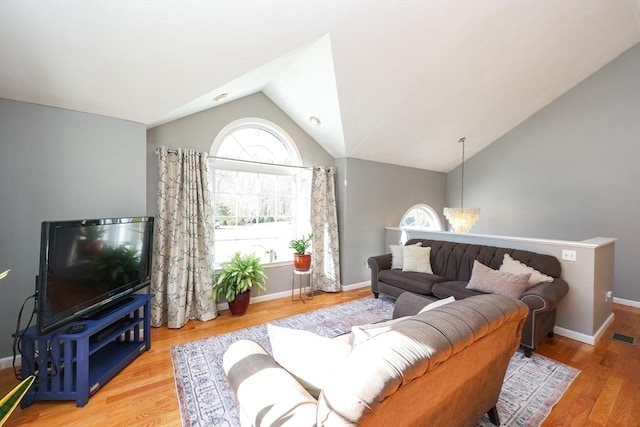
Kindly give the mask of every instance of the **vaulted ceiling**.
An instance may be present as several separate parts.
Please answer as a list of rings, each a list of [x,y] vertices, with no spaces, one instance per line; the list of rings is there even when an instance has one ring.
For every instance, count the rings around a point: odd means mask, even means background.
[[[467,157],[472,156],[640,41],[640,0],[435,1],[247,1],[41,1],[1,0],[0,5],[0,97],[131,120],[151,127],[261,91],[335,157],[350,157],[446,172],[460,164],[459,137],[466,136]],[[321,120],[318,126],[309,122],[312,115]],[[224,100],[213,99],[226,92]]]

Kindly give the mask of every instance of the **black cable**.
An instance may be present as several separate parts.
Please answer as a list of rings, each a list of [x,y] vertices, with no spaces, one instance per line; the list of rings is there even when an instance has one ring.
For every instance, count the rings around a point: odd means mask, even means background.
[[[56,359],[53,354],[53,345],[59,346],[57,339],[58,335],[63,332],[59,332],[49,337],[47,345],[47,359],[51,361],[51,370],[49,371],[48,361],[47,361],[46,365],[48,376],[51,377],[57,376],[59,372],[59,369],[63,367],[60,363],[60,359]],[[64,354],[61,356],[64,357]]]
[[[17,380],[21,380],[21,379],[16,366],[17,352],[21,354],[21,361],[22,365],[26,365],[28,367],[28,371],[33,372],[33,368],[30,364],[31,358],[35,356],[33,354],[26,358],[22,351],[21,342],[28,329],[29,329],[36,313],[37,293],[26,298],[23,303],[19,312],[14,336],[13,347],[13,364],[14,374]],[[26,327],[20,333],[20,329],[22,314],[26,304],[32,297],[34,300],[34,304],[32,312]]]

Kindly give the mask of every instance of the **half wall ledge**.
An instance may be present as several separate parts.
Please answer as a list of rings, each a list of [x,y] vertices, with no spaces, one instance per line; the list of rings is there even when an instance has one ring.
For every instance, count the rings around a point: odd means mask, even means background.
[[[598,341],[606,327],[613,319],[613,300],[611,296],[613,289],[615,243],[617,239],[605,237],[596,237],[581,241],[574,241],[473,234],[462,234],[440,231],[430,231],[408,228],[386,227],[385,232],[386,245],[398,242],[403,231],[408,239],[418,238],[519,249],[555,256],[561,262],[562,272],[561,277],[570,285],[570,291],[557,307],[557,318],[554,333],[592,345]]]

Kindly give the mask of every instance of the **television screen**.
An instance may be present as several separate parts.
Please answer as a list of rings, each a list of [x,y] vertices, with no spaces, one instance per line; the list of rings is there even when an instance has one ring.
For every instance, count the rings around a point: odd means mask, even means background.
[[[45,334],[71,321],[95,312],[131,293],[148,285],[150,278],[153,226],[153,217],[134,217],[132,218],[109,218],[86,220],[62,221],[47,221],[42,223],[40,269],[37,285],[38,305],[38,330],[40,334]]]

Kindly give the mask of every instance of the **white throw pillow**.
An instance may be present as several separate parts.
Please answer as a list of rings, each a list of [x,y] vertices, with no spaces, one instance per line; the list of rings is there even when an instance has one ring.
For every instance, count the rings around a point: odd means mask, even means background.
[[[391,269],[403,269],[403,249],[405,246],[401,244],[395,245],[390,245],[390,249],[392,257],[392,264]],[[421,241],[416,243],[408,246],[421,246]]]
[[[492,269],[475,260],[474,261],[471,278],[466,288],[489,293],[499,294],[518,299],[523,292],[527,290],[528,286],[528,281],[531,275],[530,273],[517,275]]]
[[[399,244],[395,245],[390,245],[390,249],[392,257],[392,262],[391,269],[402,269],[403,267],[403,255],[402,257],[403,249],[403,245]]]
[[[421,309],[418,313],[419,314],[433,309],[450,303],[455,301],[455,298],[452,296],[445,298],[431,303]]]
[[[340,360],[348,355],[351,350],[349,343],[320,336],[308,331],[299,330],[268,324],[267,329],[275,361],[286,370],[293,375],[308,392],[317,399],[323,386],[325,379],[329,377],[332,368],[341,363]]]
[[[407,318],[408,316],[371,324],[360,325],[352,327],[349,342],[352,347],[360,344],[382,333],[389,331],[392,325]]]
[[[431,247],[405,246],[403,249],[403,258],[404,262],[402,271],[411,272],[420,272],[433,274],[430,262],[430,257]]]
[[[555,278],[544,274],[521,262],[512,258],[509,254],[504,254],[503,262],[499,269],[501,271],[513,274],[523,274],[530,273],[531,275],[529,279],[529,288],[534,286],[542,282],[552,282]]]

